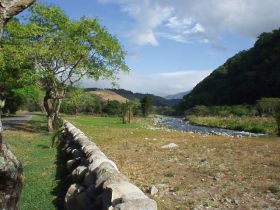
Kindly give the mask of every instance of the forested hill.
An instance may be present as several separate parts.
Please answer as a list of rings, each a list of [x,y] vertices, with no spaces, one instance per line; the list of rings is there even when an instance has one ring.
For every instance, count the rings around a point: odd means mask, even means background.
[[[195,87],[189,94],[184,97],[180,107],[183,111],[195,105],[226,105],[241,104],[245,103],[252,104],[262,97],[280,97],[280,28],[270,33],[263,33],[260,35],[253,48],[246,51],[242,51],[226,61],[226,63],[215,70]]]
[[[140,100],[146,96],[150,96],[152,99],[153,105],[156,106],[173,106],[178,104],[181,100],[179,99],[166,99],[162,97],[151,94],[133,93],[132,91],[121,89],[106,89],[112,91],[120,95],[121,96],[131,100],[139,99]],[[92,91],[97,90],[97,88],[86,88],[87,91]]]

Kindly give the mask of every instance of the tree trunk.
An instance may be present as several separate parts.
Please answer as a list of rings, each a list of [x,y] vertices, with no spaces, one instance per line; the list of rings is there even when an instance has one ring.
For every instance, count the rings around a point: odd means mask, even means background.
[[[0,29],[1,27],[2,26],[10,19],[28,7],[36,1],[34,0],[0,0]]]
[[[48,131],[51,132],[53,131],[53,120],[52,116],[47,116],[47,119]]]
[[[63,95],[60,95],[59,98],[52,98],[51,95],[51,91],[49,90],[47,90],[44,99],[44,107],[47,115],[48,123],[48,131],[51,132],[54,130],[54,126],[59,122],[59,113],[62,101]]]
[[[7,147],[4,142],[2,138],[2,124],[0,123],[0,209],[12,210],[16,210],[18,209],[17,205],[19,200],[23,184],[23,171],[22,167],[20,163],[13,154]],[[0,0],[0,37],[2,34],[2,30],[5,23],[14,16],[35,2],[35,0]],[[1,112],[0,114],[0,121],[1,123]]]
[[[16,210],[18,209],[17,205],[19,200],[21,191],[23,186],[23,171],[22,167],[20,163],[13,154],[7,147],[4,143],[1,143],[0,147],[0,209],[12,210]],[[2,142],[2,137],[0,133],[0,142]]]
[[[50,98],[51,91],[49,90],[47,90],[45,95],[44,98],[43,102],[44,108],[46,112],[48,124],[48,128],[47,128],[49,132],[52,132],[53,130],[53,112],[51,102],[51,96]]]
[[[59,122],[59,114],[62,101],[62,99],[60,98],[58,99],[56,99],[55,113],[54,118],[54,122],[53,126],[57,125]]]

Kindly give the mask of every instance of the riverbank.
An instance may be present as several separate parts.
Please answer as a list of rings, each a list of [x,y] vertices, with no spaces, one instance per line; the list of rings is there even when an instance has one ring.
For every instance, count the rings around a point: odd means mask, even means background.
[[[212,127],[228,129],[235,130],[244,131],[254,133],[259,133],[272,134],[276,133],[277,127],[276,120],[272,117],[268,117],[246,116],[230,116],[226,117],[216,116],[201,116],[189,115],[191,116],[187,116],[187,120],[190,124],[194,125],[198,125]]]

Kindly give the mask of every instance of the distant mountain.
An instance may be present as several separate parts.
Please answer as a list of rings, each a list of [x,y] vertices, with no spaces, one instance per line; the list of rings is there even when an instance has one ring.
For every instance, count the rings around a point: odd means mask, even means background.
[[[172,99],[181,99],[186,95],[191,92],[189,91],[184,91],[186,92],[182,92],[175,94],[166,96],[165,98],[169,100]]]
[[[263,97],[280,97],[280,28],[270,33],[262,33],[258,38],[253,48],[239,53],[226,61],[226,63],[216,69],[193,89],[190,94],[186,95],[179,107],[183,111],[195,105],[230,105],[247,103],[248,104],[254,104],[259,99]]]
[[[169,106],[169,107],[177,105],[181,100],[179,99],[171,99],[169,100],[165,98],[151,94],[133,93],[132,91],[121,89],[105,89],[114,92],[119,95],[130,100],[136,100],[136,99],[140,100],[146,96],[150,96],[152,97],[153,105],[156,106]],[[94,88],[88,88],[85,90],[90,91],[95,91],[100,89]]]
[[[126,90],[122,89],[111,89],[109,90],[113,91],[122,96],[129,99],[138,99],[140,100],[146,96],[150,96],[152,97],[153,105],[156,106],[173,106],[178,104],[181,100],[177,99],[168,100],[168,99],[158,96],[151,94],[134,93],[131,91]]]

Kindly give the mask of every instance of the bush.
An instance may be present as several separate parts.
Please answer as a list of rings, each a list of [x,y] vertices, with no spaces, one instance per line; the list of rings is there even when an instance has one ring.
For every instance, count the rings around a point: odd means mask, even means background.
[[[119,101],[113,100],[112,101],[108,101],[108,103],[104,106],[103,111],[105,113],[109,115],[121,115],[122,113],[122,108],[123,108],[121,103]]]
[[[219,116],[224,117],[232,115],[235,116],[255,116],[257,112],[255,108],[253,106],[247,105],[243,105],[223,106],[212,106],[208,107],[203,105],[197,105],[192,108],[188,110],[187,109],[186,115],[206,116]]]
[[[261,115],[265,114],[270,115],[274,115],[278,106],[279,106],[280,102],[280,98],[261,98],[261,99],[257,101],[257,106],[256,104],[257,109]]]
[[[280,137],[280,104],[278,104],[278,106],[276,108],[275,113],[275,117],[278,129],[278,134]]]
[[[186,111],[186,115],[193,115],[202,116],[206,116],[210,114],[210,109],[206,106],[202,105],[199,105],[195,106],[192,108]]]
[[[231,107],[231,112],[233,115],[240,116],[246,116],[251,115],[251,108],[250,110],[249,106],[243,105],[236,105]]]
[[[72,89],[68,90],[67,94],[61,105],[61,112],[64,113],[68,114],[87,113],[92,113],[90,114],[96,113],[98,114],[102,112],[102,109],[103,105],[101,101],[95,98],[88,93],[81,89],[75,88],[70,88]]]

